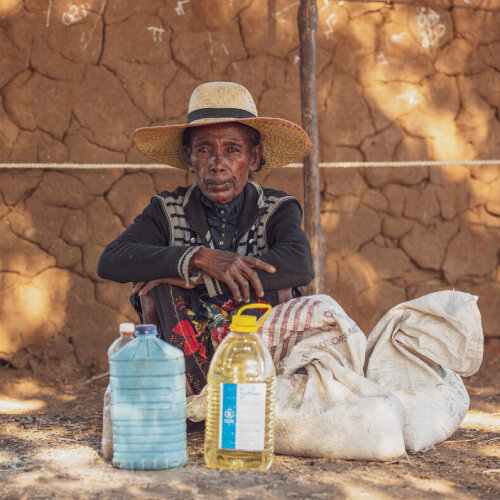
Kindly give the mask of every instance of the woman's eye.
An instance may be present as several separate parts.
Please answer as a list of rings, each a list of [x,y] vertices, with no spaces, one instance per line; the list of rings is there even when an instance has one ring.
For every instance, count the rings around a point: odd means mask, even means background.
[[[206,147],[202,147],[198,148],[197,152],[202,153],[206,153],[208,152],[208,148]]]

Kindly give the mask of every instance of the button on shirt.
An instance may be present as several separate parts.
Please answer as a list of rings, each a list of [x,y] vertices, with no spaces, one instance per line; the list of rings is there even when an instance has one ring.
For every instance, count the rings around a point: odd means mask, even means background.
[[[205,213],[213,242],[215,248],[223,250],[230,250],[237,228],[244,202],[244,191],[231,201],[227,203],[219,203],[214,201],[203,195],[200,190],[200,198],[205,209]]]

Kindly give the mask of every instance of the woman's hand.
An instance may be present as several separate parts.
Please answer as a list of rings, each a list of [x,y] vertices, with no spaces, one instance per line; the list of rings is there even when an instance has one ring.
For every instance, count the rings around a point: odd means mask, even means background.
[[[175,277],[165,278],[147,281],[137,282],[132,283],[132,292],[141,296],[147,295],[153,288],[161,284],[168,284],[179,287],[187,289],[191,289],[195,287],[200,284],[203,284],[203,278],[200,276],[196,281],[190,282],[187,286],[184,279],[179,277]]]
[[[237,302],[243,301],[248,303],[250,299],[250,286],[253,287],[259,297],[264,295],[263,287],[258,275],[254,268],[260,269],[269,273],[273,273],[277,270],[273,266],[262,261],[254,257],[245,256],[233,252],[202,247],[192,256],[189,263],[189,267],[193,269],[199,269],[206,273],[213,278],[223,282],[228,286],[234,298]]]

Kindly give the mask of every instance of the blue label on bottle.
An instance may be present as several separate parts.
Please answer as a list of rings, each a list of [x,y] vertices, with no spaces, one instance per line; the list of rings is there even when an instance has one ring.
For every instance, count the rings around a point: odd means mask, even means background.
[[[220,391],[221,395],[220,414],[220,418],[219,449],[235,449],[236,431],[237,392],[237,384],[231,383],[221,383]]]

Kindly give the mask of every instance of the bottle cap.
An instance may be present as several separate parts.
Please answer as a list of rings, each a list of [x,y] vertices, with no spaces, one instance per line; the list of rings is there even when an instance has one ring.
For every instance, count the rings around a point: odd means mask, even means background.
[[[233,316],[230,327],[231,331],[238,332],[249,333],[256,332],[257,330],[269,314],[272,308],[269,304],[250,304],[242,306],[238,311],[237,314]],[[259,318],[259,322],[257,322],[257,318],[254,316],[240,314],[244,311],[249,309],[267,309],[265,314]]]
[[[135,329],[135,325],[132,323],[120,323],[119,330],[120,333],[123,334],[133,334]]]
[[[257,326],[257,317],[253,316],[246,315],[242,315],[234,318],[233,319],[230,326],[231,330],[241,332],[256,332],[258,327]]]
[[[141,325],[137,325],[135,328],[135,333],[137,337],[137,335],[150,334],[157,334],[157,329],[156,325],[152,324],[143,324]]]

